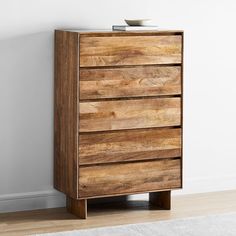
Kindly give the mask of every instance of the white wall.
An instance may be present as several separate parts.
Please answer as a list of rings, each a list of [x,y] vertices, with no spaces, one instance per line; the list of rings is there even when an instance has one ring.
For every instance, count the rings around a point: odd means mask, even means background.
[[[104,0],[95,1],[89,0],[84,1],[78,0],[5,0],[0,0],[0,211],[5,211],[60,206],[64,204],[64,197],[53,190],[53,84],[53,29],[58,28],[110,28],[112,24],[123,24],[122,18],[148,17],[154,19],[154,22],[164,28],[185,29],[185,92],[184,113],[185,127],[184,134],[185,146],[184,169],[185,189],[178,193],[187,193],[222,190],[236,188],[236,75],[236,33],[235,29],[236,15],[236,2],[232,0],[221,1],[217,0],[148,0],[144,1],[134,0],[122,0],[118,1]]]

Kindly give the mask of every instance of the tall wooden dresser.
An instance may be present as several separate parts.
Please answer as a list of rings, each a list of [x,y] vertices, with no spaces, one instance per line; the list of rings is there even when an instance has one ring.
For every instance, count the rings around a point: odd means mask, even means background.
[[[148,192],[150,203],[165,209],[170,209],[171,191],[182,187],[182,107],[183,99],[182,95],[183,87],[183,31],[109,32],[100,32],[56,30],[55,35],[55,101],[54,126],[54,187],[67,195],[67,207],[69,211],[81,218],[87,218],[87,199],[104,197],[125,195]]]

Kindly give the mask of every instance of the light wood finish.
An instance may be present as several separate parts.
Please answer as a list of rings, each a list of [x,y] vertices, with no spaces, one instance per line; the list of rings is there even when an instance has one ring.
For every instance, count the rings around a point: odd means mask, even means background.
[[[144,197],[144,200],[134,201],[120,202],[105,204],[91,205],[88,202],[89,211],[87,220],[81,220],[66,211],[66,208],[49,209],[30,211],[0,214],[0,236],[16,236],[37,234],[54,232],[75,230],[120,225],[140,223],[149,222],[153,222],[163,220],[171,220],[189,217],[193,217],[220,214],[231,213],[236,212],[236,190],[230,191],[207,193],[177,196],[172,196],[172,211],[162,210],[157,211],[148,204],[147,198]]]
[[[135,65],[156,64],[181,63],[182,38],[181,35],[173,35],[171,36],[138,36],[96,37],[85,37],[81,36],[80,45],[80,66],[83,67],[106,66],[125,65]]]
[[[76,200],[78,199],[73,199],[67,196],[66,200],[67,210],[71,213],[75,215],[81,219],[86,219],[87,217],[87,201],[86,199]]]
[[[112,101],[92,102],[86,102],[80,103],[80,121],[79,128],[80,132],[102,131],[109,130],[131,129],[140,128],[156,127],[173,126],[177,126],[181,124],[181,99],[177,97],[175,98],[166,98],[144,99]]]
[[[57,30],[55,34],[55,76],[54,163],[54,187],[67,195],[68,209],[77,215],[85,218],[86,212],[86,205],[84,199],[106,196],[117,196],[145,192],[169,191],[182,187],[182,144],[183,66],[183,31],[111,32],[94,32]]]
[[[147,96],[168,95],[174,95],[181,94],[181,66],[165,66],[161,67],[153,66],[139,66],[137,67],[122,67],[118,68],[94,69],[80,69],[80,99],[95,99],[108,98],[131,97]]]
[[[79,138],[79,157],[80,155],[79,165],[90,164],[106,163],[119,162],[141,160],[149,159],[179,157],[181,156],[181,128],[176,128],[174,129],[158,129],[136,130],[132,130],[112,132],[92,133],[81,134]]]
[[[78,93],[78,73],[77,69],[78,61],[78,34],[60,31],[56,31],[55,36],[55,75],[54,86],[55,90],[54,123],[54,187],[72,197],[76,198],[78,194],[77,192],[78,188],[78,170],[77,166],[78,138],[76,134],[78,129],[78,107],[77,100],[79,96]]]
[[[171,191],[164,191],[162,192],[153,192],[149,193],[149,201],[152,205],[168,210],[172,209],[171,208]]]
[[[119,164],[110,164],[95,166],[83,167],[82,165],[80,168],[79,179],[79,198],[87,198],[91,197],[121,194],[127,194],[165,189],[172,189],[181,187],[181,176],[180,159],[167,159],[165,160],[156,160],[150,161],[129,163]]]
[[[158,30],[146,31],[148,30],[140,31],[115,31],[107,29],[107,30],[85,30],[70,30],[63,29],[62,31],[71,32],[79,34],[84,37],[107,37],[107,36],[111,37],[116,36],[114,37],[121,36],[166,36],[171,35],[169,36],[178,35],[183,35],[183,30]]]

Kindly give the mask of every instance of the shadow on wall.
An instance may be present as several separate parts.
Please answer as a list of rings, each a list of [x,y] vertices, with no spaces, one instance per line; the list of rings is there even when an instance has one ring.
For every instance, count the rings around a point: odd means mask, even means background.
[[[10,39],[0,40],[0,140],[0,194],[7,194],[25,192],[30,192],[52,188],[53,180],[52,176],[53,174],[53,32],[41,32],[36,34],[26,35]]]

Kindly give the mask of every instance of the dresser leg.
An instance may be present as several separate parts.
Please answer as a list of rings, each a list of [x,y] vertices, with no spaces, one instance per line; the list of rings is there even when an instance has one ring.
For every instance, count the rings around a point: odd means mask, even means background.
[[[166,191],[162,192],[155,192],[149,193],[149,202],[155,206],[159,207],[163,209],[170,210],[171,208],[171,191]]]
[[[71,213],[75,215],[81,219],[86,219],[87,217],[87,200],[85,199],[79,200],[73,199],[67,196],[66,201],[67,210]]]

